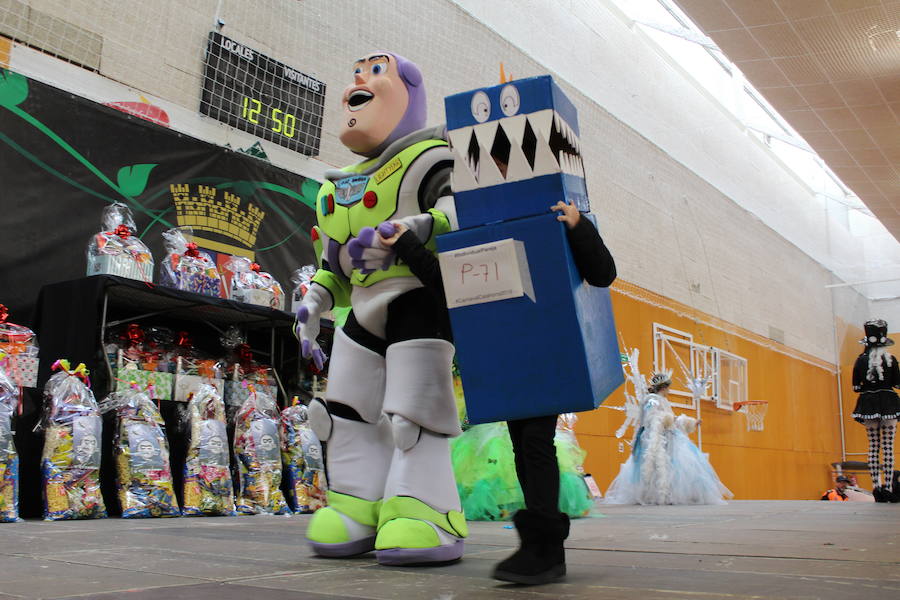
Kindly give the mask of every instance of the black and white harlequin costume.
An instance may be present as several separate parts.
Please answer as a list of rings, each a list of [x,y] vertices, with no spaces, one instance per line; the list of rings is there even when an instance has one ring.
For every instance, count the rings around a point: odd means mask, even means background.
[[[893,389],[900,386],[900,367],[895,357],[885,350],[894,343],[887,335],[887,323],[880,319],[866,322],[864,326],[866,338],[859,342],[865,344],[866,349],[856,360],[853,371],[853,388],[860,394],[852,417],[866,427],[869,442],[868,465],[873,484],[873,493],[878,502],[900,502],[900,490],[893,490],[892,482],[893,466],[893,442],[897,421],[900,416],[900,398]]]

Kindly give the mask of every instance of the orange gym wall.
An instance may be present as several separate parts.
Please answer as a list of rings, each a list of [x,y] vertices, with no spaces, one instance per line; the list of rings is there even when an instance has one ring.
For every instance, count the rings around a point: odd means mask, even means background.
[[[618,280],[612,287],[612,301],[617,327],[628,347],[640,349],[640,371],[648,376],[653,364],[652,326],[654,322],[692,334],[695,343],[714,346],[746,358],[748,362],[749,400],[769,400],[764,432],[747,432],[744,415],[716,408],[714,403],[701,400],[702,445],[724,484],[734,492],[736,499],[818,499],[831,483],[829,463],[841,460],[840,425],[835,367],[830,363],[803,353],[631,284]],[[584,471],[591,473],[604,493],[629,453],[629,445],[619,452],[619,441],[613,433],[624,420],[624,412],[602,408],[580,414],[576,429],[580,445],[587,451]],[[856,398],[850,388],[849,377],[844,377],[844,413],[849,416]],[[851,365],[859,350],[848,342],[842,346],[842,364]],[[620,406],[625,402],[621,386],[604,404]],[[848,431],[862,435],[864,452],[865,440],[863,428],[850,419],[845,425]],[[860,339],[860,333],[848,332],[846,338]],[[622,441],[629,440],[633,432],[629,429]]]

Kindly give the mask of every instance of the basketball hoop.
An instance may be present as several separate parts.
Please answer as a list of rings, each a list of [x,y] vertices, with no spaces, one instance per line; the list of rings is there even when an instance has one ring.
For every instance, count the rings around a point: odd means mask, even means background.
[[[764,431],[764,420],[767,412],[768,402],[761,400],[752,400],[754,401],[735,402],[733,405],[736,411],[741,413],[745,416],[748,431]]]

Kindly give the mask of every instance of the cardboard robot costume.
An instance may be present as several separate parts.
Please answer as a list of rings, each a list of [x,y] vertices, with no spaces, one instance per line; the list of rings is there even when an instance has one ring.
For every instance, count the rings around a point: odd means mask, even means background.
[[[436,235],[450,230],[454,217],[448,179],[453,162],[440,128],[424,129],[426,104],[421,73],[415,64],[397,55],[383,52],[365,56],[354,64],[354,83],[344,90],[341,142],[365,161],[326,174],[327,180],[318,193],[316,208],[318,224],[311,235],[321,265],[297,312],[297,331],[303,355],[321,365],[325,356],[316,342],[321,314],[335,306],[352,306],[346,325],[335,333],[325,403],[315,400],[309,407],[310,424],[320,439],[328,443],[329,506],[316,512],[306,533],[314,552],[324,556],[349,556],[375,550],[381,564],[444,562],[461,557],[467,530],[453,476],[448,437],[460,434],[451,382],[452,345],[434,321],[434,308],[423,307],[422,283],[381,244],[374,228],[387,221],[404,223],[433,251]]]

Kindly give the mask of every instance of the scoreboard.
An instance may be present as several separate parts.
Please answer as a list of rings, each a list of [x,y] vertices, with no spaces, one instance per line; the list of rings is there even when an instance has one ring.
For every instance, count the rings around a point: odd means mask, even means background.
[[[210,32],[205,58],[203,86],[200,108],[201,113],[261,138],[309,156],[318,154],[319,149],[326,88],[325,83],[262,54],[217,32]]]

